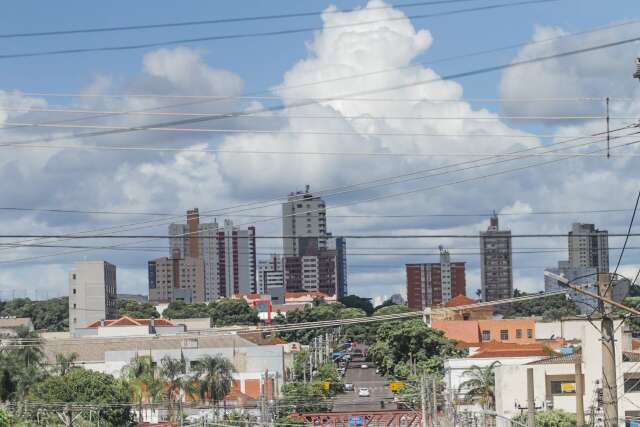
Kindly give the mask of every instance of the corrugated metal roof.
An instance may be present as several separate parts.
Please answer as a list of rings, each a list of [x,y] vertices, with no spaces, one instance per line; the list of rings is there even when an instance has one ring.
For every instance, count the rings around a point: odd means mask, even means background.
[[[564,364],[575,364],[581,360],[581,355],[578,353],[574,353],[575,354],[557,356],[544,359],[528,363],[528,365],[543,365]]]

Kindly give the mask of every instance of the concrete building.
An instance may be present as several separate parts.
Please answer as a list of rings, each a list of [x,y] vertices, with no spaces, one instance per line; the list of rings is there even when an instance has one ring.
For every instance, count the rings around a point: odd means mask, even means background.
[[[327,241],[326,206],[324,201],[318,196],[314,196],[310,191],[310,187],[307,185],[304,191],[298,191],[290,193],[287,202],[282,204],[283,227],[282,227],[284,239],[283,244],[285,257],[298,256],[305,252],[304,247],[311,241],[316,243],[316,247],[320,249],[327,249]]]
[[[480,232],[481,276],[481,283],[482,299],[485,301],[491,301],[513,297],[512,249],[511,230],[500,230],[498,217],[495,214],[490,220],[490,224],[487,231]]]
[[[472,348],[481,346],[482,344],[490,342],[496,343],[525,344],[531,344],[536,343],[535,327],[536,323],[534,319],[508,319],[486,320],[440,320],[434,319],[430,325],[435,329],[442,330],[447,338],[458,341],[461,346]]]
[[[284,280],[283,261],[282,257],[274,254],[267,260],[260,260],[258,263],[257,293],[261,294],[268,293],[270,288],[280,286],[284,286]]]
[[[335,251],[336,257],[336,269],[337,293],[338,297],[343,297],[348,295],[348,283],[347,276],[348,278],[347,263],[347,250],[346,239],[343,237],[330,237],[327,242],[327,246],[328,250]]]
[[[13,337],[17,336],[17,332],[18,328],[25,328],[32,332],[34,328],[31,318],[21,318],[13,316],[9,316],[7,317],[0,317],[0,340],[3,338]]]
[[[336,256],[335,251],[324,250],[313,254],[304,256],[288,257],[284,257],[284,279],[285,287],[287,292],[304,292],[315,291],[330,295],[338,295],[339,291],[337,279],[337,273]]]
[[[153,303],[166,303],[176,301],[184,301],[188,303],[195,302],[205,302],[205,267],[203,258],[187,257],[181,257],[179,250],[173,249],[172,257],[162,257],[148,262],[149,301]]]
[[[69,327],[72,335],[77,327],[83,327],[97,320],[117,318],[117,293],[116,266],[104,261],[84,261],[76,264],[74,268],[69,274]]]
[[[198,208],[187,211],[187,224],[170,224],[169,229],[171,254],[178,250],[182,258],[190,257],[204,259],[204,299],[208,301],[242,292],[255,292],[257,285],[255,227],[250,227],[243,229],[234,226],[231,221],[225,220],[223,226],[214,221],[210,223],[200,223]]]
[[[598,272],[609,272],[608,234],[608,230],[597,230],[593,224],[574,223],[571,230],[568,234],[568,238],[569,266],[573,268],[596,268]]]
[[[575,413],[576,404],[575,383],[575,364],[581,362],[584,381],[584,393],[583,398],[584,408],[598,408],[597,398],[599,390],[602,386],[602,358],[601,333],[585,318],[571,318],[553,322],[536,323],[536,333],[539,338],[561,337],[568,341],[575,341],[581,350],[575,354],[553,357],[518,366],[500,366],[495,369],[496,410],[499,414],[509,418],[520,413],[519,406],[526,406],[526,375],[527,368],[534,368],[534,394],[536,405],[545,410],[553,408]],[[618,369],[618,410],[620,417],[637,417],[640,404],[640,389],[637,384],[640,373],[640,353],[633,351],[630,330],[619,320],[614,320],[616,365]],[[593,319],[594,323],[599,324],[598,319]],[[623,420],[620,425],[625,425]]]
[[[83,328],[76,328],[74,336],[79,337],[124,337],[165,335],[182,333],[186,332],[186,327],[182,324],[175,324],[166,319],[135,319],[127,316],[123,316],[118,319],[110,320],[98,320],[90,324]]]
[[[421,310],[427,307],[442,305],[446,304],[452,298],[459,295],[466,295],[465,268],[465,262],[451,262],[449,252],[440,246],[440,263],[406,264],[407,288],[407,297],[408,307],[412,309]]]

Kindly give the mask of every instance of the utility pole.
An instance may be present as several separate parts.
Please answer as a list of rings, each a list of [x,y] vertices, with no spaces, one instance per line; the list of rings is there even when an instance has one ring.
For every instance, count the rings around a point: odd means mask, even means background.
[[[576,426],[579,427],[585,427],[585,416],[583,399],[584,389],[584,385],[582,373],[582,357],[575,364],[575,372],[576,394],[576,417],[577,421]]]
[[[601,325],[602,347],[602,374],[603,408],[605,427],[612,427],[618,425],[617,389],[615,347],[615,342],[613,321],[610,315],[612,311],[611,304],[606,303],[602,300],[599,300],[599,304],[602,315]],[[598,274],[598,292],[601,297],[611,299],[612,291],[612,281],[608,273]]]
[[[437,408],[438,401],[437,396],[437,384],[436,377],[432,375],[431,379],[432,385],[432,425],[435,427],[438,425]]]
[[[534,375],[533,368],[527,368],[527,427],[535,427],[535,410],[534,387]]]
[[[426,379],[424,374],[420,377],[421,401],[421,410],[422,418],[421,423],[422,427],[427,427],[427,399],[426,392],[427,394],[426,387]]]

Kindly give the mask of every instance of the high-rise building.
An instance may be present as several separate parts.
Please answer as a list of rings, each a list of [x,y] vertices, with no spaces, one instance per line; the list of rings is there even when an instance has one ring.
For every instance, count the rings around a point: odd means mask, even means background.
[[[481,285],[482,297],[484,301],[491,301],[513,297],[512,249],[511,230],[500,230],[498,218],[495,214],[490,220],[490,224],[487,231],[480,232],[481,276]]]
[[[314,244],[319,249],[326,249],[327,245],[327,239],[326,210],[325,203],[319,196],[315,196],[310,192],[310,188],[307,184],[305,191],[299,191],[289,194],[287,202],[282,204],[283,236],[284,256],[299,256],[306,251],[305,247],[310,244]]]
[[[458,295],[466,295],[465,262],[450,262],[450,253],[440,246],[440,263],[406,264],[407,286],[407,300],[409,308],[420,310],[429,307],[446,304],[452,298]]]
[[[187,211],[187,224],[173,224],[169,225],[170,245],[171,251],[178,250],[181,258],[201,258],[204,262],[204,297],[207,302],[221,297],[230,296],[236,293],[250,293],[256,291],[257,285],[255,227],[250,227],[243,229],[234,226],[230,220],[225,220],[222,226],[215,221],[211,223],[200,223],[198,208]]]
[[[311,291],[318,291],[331,296],[340,295],[340,290],[338,284],[338,259],[336,250],[320,249],[315,246],[317,242],[312,242],[305,246],[305,251],[298,256],[290,256],[284,257],[284,279],[285,287],[287,292]]]
[[[72,336],[76,328],[83,328],[94,321],[117,318],[117,293],[116,266],[104,261],[87,261],[77,263],[74,268],[69,274],[69,325]]]
[[[203,259],[189,256],[183,258],[178,249],[174,249],[171,257],[162,257],[148,262],[149,301],[156,303],[161,303],[179,301],[184,301],[188,303],[197,302],[205,302],[205,280],[204,276],[205,268]]]
[[[569,267],[578,268],[587,268],[592,267],[596,268],[598,272],[605,273],[609,272],[608,230],[597,230],[593,224],[574,223],[571,230],[568,234]]]
[[[257,291],[258,294],[264,294],[269,293],[269,289],[278,286],[284,286],[284,276],[283,261],[282,257],[274,254],[267,260],[262,260],[258,262],[258,268]]]
[[[327,246],[329,250],[335,251],[336,257],[336,278],[338,291],[337,294],[337,298],[343,297],[348,295],[347,270],[346,241],[345,237],[330,237],[327,242]]]

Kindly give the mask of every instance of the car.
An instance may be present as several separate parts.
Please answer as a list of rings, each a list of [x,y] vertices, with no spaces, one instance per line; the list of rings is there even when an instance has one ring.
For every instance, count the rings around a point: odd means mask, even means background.
[[[367,369],[369,366],[365,363],[361,364],[361,369]]]
[[[370,392],[368,388],[359,388],[358,395],[360,397],[368,397],[370,396]]]
[[[345,391],[353,391],[354,389],[354,385],[351,383],[345,383]]]

